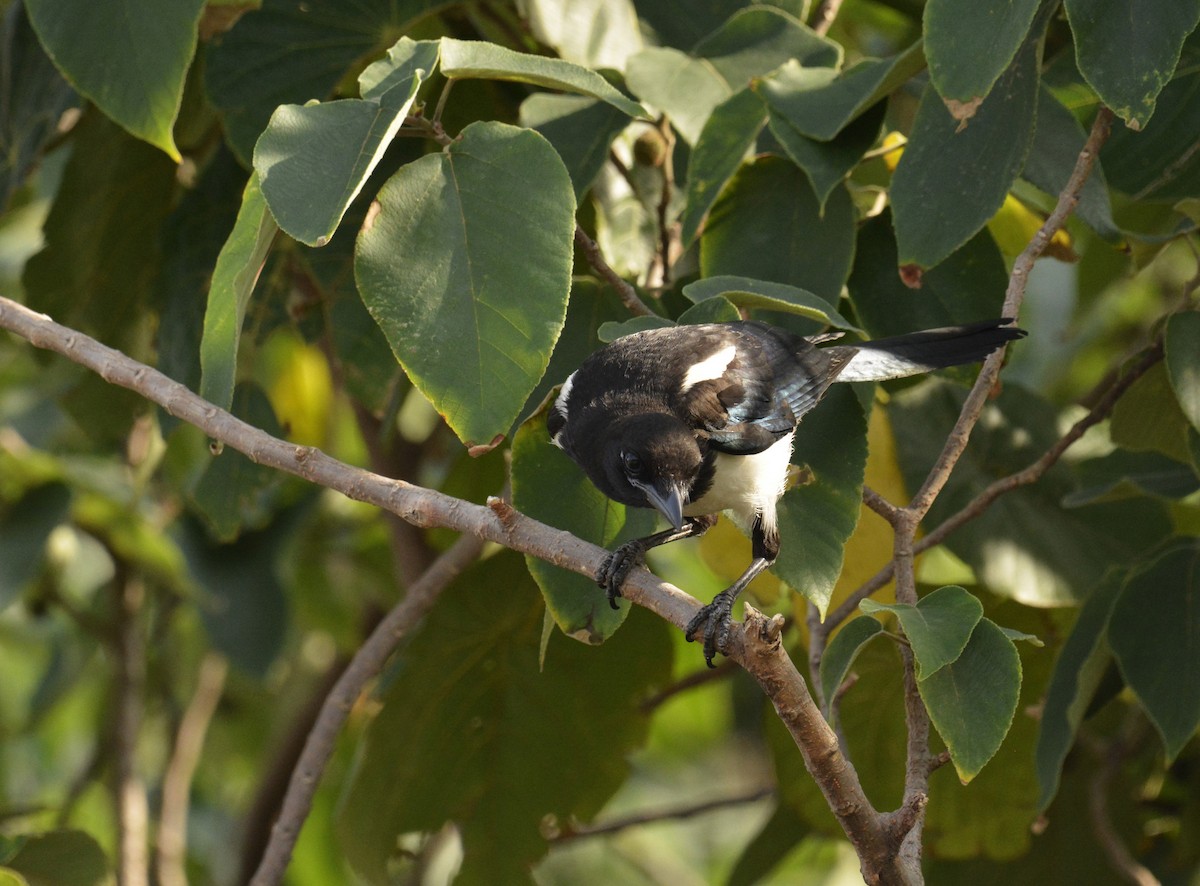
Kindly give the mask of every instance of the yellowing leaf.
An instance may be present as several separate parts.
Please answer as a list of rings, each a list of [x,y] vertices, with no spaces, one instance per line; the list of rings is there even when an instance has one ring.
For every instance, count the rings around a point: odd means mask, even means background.
[[[1031,210],[1010,193],[1006,197],[1003,205],[987,224],[989,230],[1004,255],[1011,258],[1021,253],[1042,225],[1044,218]],[[1064,228],[1055,233],[1047,247],[1045,254],[1068,262],[1077,261],[1078,257],[1072,248],[1072,238]]]

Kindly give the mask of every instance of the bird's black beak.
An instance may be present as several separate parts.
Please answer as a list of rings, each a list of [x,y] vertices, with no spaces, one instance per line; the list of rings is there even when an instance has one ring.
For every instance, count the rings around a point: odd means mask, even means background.
[[[679,485],[669,480],[663,479],[652,484],[633,481],[638,488],[642,490],[650,502],[659,512],[663,514],[676,530],[682,529],[684,520],[683,511],[685,493]]]

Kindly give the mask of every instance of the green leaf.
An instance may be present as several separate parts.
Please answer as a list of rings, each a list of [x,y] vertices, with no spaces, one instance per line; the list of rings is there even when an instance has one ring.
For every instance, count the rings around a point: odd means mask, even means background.
[[[649,114],[640,104],[628,98],[597,73],[569,61],[517,52],[485,41],[466,41],[442,37],[441,71],[450,79],[465,79],[478,78],[507,80],[526,83],[592,97],[605,102],[634,118],[649,119]]]
[[[655,526],[655,513],[643,508],[628,508],[606,497],[567,456],[551,444],[545,426],[544,412],[540,412],[517,430],[512,447],[512,485],[514,506],[522,513],[591,542],[610,549],[632,538],[648,535]],[[527,567],[541,589],[549,612],[564,633],[586,643],[598,644],[610,637],[624,621],[630,609],[628,601],[620,601],[618,610],[611,609],[606,595],[591,578],[559,568],[534,557],[526,557]]]
[[[747,87],[755,77],[764,75],[792,58],[797,65],[830,66],[841,62],[841,46],[818,35],[791,16],[765,6],[740,11],[698,44],[689,54],[667,47],[650,47],[630,58],[627,70],[628,83],[633,92],[667,114],[686,142],[696,145],[710,116],[718,106]]]
[[[1194,428],[1200,431],[1200,312],[1173,313],[1168,319],[1165,334],[1165,360],[1169,381],[1183,413]]]
[[[1173,761],[1200,726],[1200,682],[1185,676],[1200,673],[1200,545],[1194,540],[1171,548],[1148,565],[1130,574],[1114,605],[1107,629],[1108,641],[1125,680],[1162,736],[1168,762]]]
[[[671,320],[658,316],[639,316],[621,322],[609,321],[602,323],[599,328],[597,334],[599,341],[603,343],[608,343],[626,335],[647,330],[675,325]]]
[[[54,830],[43,833],[21,837],[20,849],[4,863],[6,867],[22,877],[32,886],[104,886],[111,882],[107,858],[96,840],[85,832],[76,830]]]
[[[18,873],[6,867],[0,867],[0,886],[29,886],[29,882]]]
[[[44,230],[45,247],[27,262],[22,280],[29,308],[51,315],[56,321],[88,333],[125,352],[137,355],[144,339],[144,318],[159,269],[161,225],[170,209],[175,189],[175,166],[161,151],[133,138],[96,112],[86,113],[72,133],[74,146]]]
[[[900,266],[934,267],[972,237],[999,210],[1014,180],[1024,165],[1032,141],[1038,92],[1041,33],[1036,29],[965,129],[954,119],[932,85],[924,90],[908,144],[896,169],[890,189]]]
[[[850,173],[877,139],[886,112],[886,103],[881,101],[855,119],[830,141],[818,141],[802,134],[783,116],[774,111],[770,111],[769,120],[771,131],[790,157],[806,174],[822,208],[832,192]]]
[[[205,87],[212,102],[223,113],[226,138],[238,157],[248,164],[257,139],[277,106],[326,99],[354,65],[392,42],[396,35],[411,32],[413,23],[451,4],[450,0],[361,0],[349,6],[339,0],[263,0],[262,7],[245,12],[230,31],[216,37],[205,56]]]
[[[832,303],[838,300],[852,261],[856,217],[853,204],[845,187],[837,187],[822,212],[812,188],[801,171],[783,158],[766,156],[742,167],[722,193],[709,217],[699,245],[702,277],[730,275],[777,282],[805,289]]]
[[[744,848],[725,882],[725,886],[752,886],[767,881],[766,876],[810,833],[810,828],[791,806],[781,802],[767,821]]]
[[[379,192],[378,211],[368,218],[359,237],[355,268],[359,291],[407,373],[467,446],[487,446],[508,431],[529,394],[543,374],[564,321],[572,269],[575,201],[570,177],[554,149],[537,133],[498,123],[482,122],[469,125],[447,150],[404,166]]]
[[[1200,152],[1196,152],[1194,134],[1200,127],[1200,70],[1176,78],[1163,89],[1157,101],[1159,121],[1150,123],[1142,133],[1121,127],[1116,128],[1102,150],[1100,158],[1110,184],[1139,200],[1167,201],[1172,202],[1200,197]]]
[[[761,100],[750,89],[743,89],[716,106],[705,122],[689,159],[687,181],[687,204],[680,221],[682,242],[690,244],[699,232],[705,217],[723,189],[746,158],[767,120],[766,112]]]
[[[823,615],[842,567],[845,543],[856,527],[861,509],[861,494],[867,454],[865,414],[853,388],[848,385],[834,385],[818,407],[804,417],[795,436],[793,462],[807,465],[814,478],[813,482],[792,488],[781,498],[779,518],[781,553],[772,571],[789,585],[815,604]]]
[[[854,266],[847,285],[858,321],[874,337],[897,335],[923,329],[957,325],[996,316],[1000,313],[1008,275],[1004,259],[989,232],[982,230],[942,262],[924,274],[920,291],[906,287],[896,272],[898,258],[889,214],[885,213],[863,223],[859,229],[854,258]]]
[[[49,483],[34,488],[26,492],[0,514],[0,562],[5,565],[0,571],[0,612],[15,601],[41,570],[45,545],[51,532],[67,518],[71,500],[71,493],[68,487],[59,483]]]
[[[95,5],[87,0],[28,0],[26,7],[32,24],[51,58],[74,87],[132,135],[158,147],[177,163],[181,159],[171,131],[180,109],[186,75],[196,49],[198,24],[205,0],[179,0],[165,5],[155,0],[115,0],[105,8],[104,27],[98,27]]]
[[[1200,0],[1066,0],[1065,8],[1074,36],[1079,71],[1105,104],[1135,130],[1143,129],[1155,110],[1156,99],[1175,71],[1184,41],[1200,20]]]
[[[612,106],[599,100],[581,96],[535,93],[523,101],[520,108],[520,124],[541,133],[558,152],[571,177],[577,199],[581,198],[591,187],[607,159],[612,143],[628,124],[628,116]]]
[[[1157,451],[1178,462],[1188,463],[1191,459],[1188,444],[1189,421],[1173,386],[1169,368],[1164,361],[1153,366],[1129,388],[1125,396],[1121,397],[1113,411],[1110,428],[1113,441],[1124,448],[1135,451]],[[1188,356],[1175,355],[1176,363],[1187,362]],[[1190,330],[1182,337],[1186,341],[1190,335]]]
[[[700,4],[690,0],[634,0],[634,5],[641,20],[656,37],[658,43],[686,50],[690,49],[712,32],[722,26],[733,10],[759,4],[754,0],[722,0]],[[783,10],[798,19],[805,17],[808,10],[808,0],[770,0],[766,5]]]
[[[1113,606],[1123,585],[1124,573],[1114,570],[1108,574],[1085,601],[1060,653],[1046,695],[1037,742],[1037,767],[1040,792],[1038,811],[1043,813],[1053,800],[1058,790],[1063,764],[1098,686],[1112,659],[1106,637],[1106,632]]]
[[[720,275],[697,280],[685,285],[682,290],[685,297],[697,304],[711,298],[722,297],[739,307],[752,308],[761,308],[796,314],[839,328],[857,332],[862,332],[830,306],[828,301],[805,290],[789,285],[728,275]]]
[[[1079,154],[1086,142],[1087,135],[1076,118],[1044,85],[1039,92],[1035,134],[1029,155],[1021,174],[1023,178],[1047,193],[1057,195],[1062,191],[1072,174]],[[1097,162],[1081,189],[1075,214],[1105,240],[1116,243],[1125,237],[1114,221],[1104,169]]]
[[[928,60],[931,81],[956,120],[969,119],[1011,62],[1025,39],[1040,3],[1035,0],[930,0],[924,11],[925,54]]]
[[[1073,507],[1099,502],[1118,501],[1149,495],[1175,499],[1185,498],[1200,487],[1200,480],[1190,465],[1181,463],[1153,451],[1140,452],[1118,449],[1104,456],[1083,461],[1074,466],[1080,488],[1063,498],[1063,505]]]
[[[277,563],[295,528],[295,514],[287,514],[263,531],[243,533],[236,542],[225,544],[215,543],[196,521],[188,521],[182,525],[180,541],[190,573],[202,591],[204,603],[199,613],[212,646],[248,675],[262,679],[282,649],[289,625],[288,602],[279,575]]]
[[[218,257],[209,291],[200,351],[202,375],[200,396],[226,409],[232,404],[236,374],[238,347],[246,308],[278,228],[263,198],[257,175],[253,174],[246,184],[235,224]]]
[[[645,102],[667,113],[674,127],[688,144],[696,144],[707,120],[715,108],[731,96],[731,88],[721,75],[702,59],[694,58],[678,50],[667,47],[648,47],[629,59],[627,70],[627,80],[630,90]]]
[[[414,42],[403,38],[390,50],[385,71],[378,62],[365,72],[364,98],[305,105],[285,105],[278,107],[254,149],[254,166],[262,191],[278,226],[296,239],[311,246],[324,246],[389,146],[411,108],[421,85],[437,63],[437,41]]]
[[[797,62],[790,62],[755,84],[754,88],[774,111],[788,121],[801,134],[824,142],[832,139],[852,121],[901,86],[925,65],[922,43],[918,42],[901,53],[887,58],[864,60],[840,72],[830,68],[806,67]]]
[[[882,604],[868,598],[859,605],[866,613],[887,611],[896,615],[909,641],[916,660],[918,681],[928,679],[940,670],[956,661],[963,652],[983,614],[983,606],[975,596],[958,586],[947,586],[935,590],[919,600],[918,604]]]
[[[838,689],[846,679],[854,662],[862,648],[872,639],[880,634],[883,629],[879,621],[868,617],[860,617],[851,620],[835,634],[822,657],[819,670],[822,694],[825,701],[824,711],[827,718]]]
[[[380,712],[367,729],[363,753],[340,810],[337,829],[346,854],[357,871],[375,882],[385,882],[387,859],[396,852],[396,835],[414,830],[437,831],[448,819],[456,822],[463,844],[462,882],[525,882],[529,864],[548,851],[540,826],[546,816],[591,818],[628,776],[627,753],[643,741],[649,720],[636,708],[642,697],[669,677],[672,651],[667,624],[643,612],[635,612],[624,631],[600,648],[551,639],[543,669],[538,664],[544,605],[518,554],[503,552],[470,569],[445,591],[403,651],[382,696]]]
[[[723,297],[716,297],[703,300],[686,309],[678,318],[678,322],[682,324],[696,324],[734,322],[742,319],[740,312],[730,299]]]
[[[960,780],[968,783],[996,753],[1008,732],[1015,713],[1021,685],[1021,664],[1015,645],[994,622],[984,617],[978,623],[961,655],[954,661],[917,684],[931,719],[946,744]]]
[[[642,37],[636,12],[630,0],[530,0],[523,7],[522,14],[538,41],[555,49],[561,58],[591,68],[605,68],[623,70],[628,56],[642,48]]]
[[[14,5],[8,9],[0,26],[0,40],[5,48],[4,64],[6,69],[5,102],[0,118],[0,210],[7,207],[11,197],[40,158],[45,145],[56,136],[60,119],[65,112],[79,103],[78,98],[47,56],[32,29],[24,6]]]

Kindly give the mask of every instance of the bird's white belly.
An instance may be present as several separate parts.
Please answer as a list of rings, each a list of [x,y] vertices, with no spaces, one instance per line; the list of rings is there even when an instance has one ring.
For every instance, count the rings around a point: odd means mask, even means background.
[[[687,516],[698,516],[725,511],[745,530],[749,530],[757,516],[762,516],[765,530],[772,532],[775,528],[775,503],[782,494],[786,484],[792,445],[792,435],[790,434],[759,454],[743,456],[717,453],[713,484],[702,497],[686,505],[683,512]]]

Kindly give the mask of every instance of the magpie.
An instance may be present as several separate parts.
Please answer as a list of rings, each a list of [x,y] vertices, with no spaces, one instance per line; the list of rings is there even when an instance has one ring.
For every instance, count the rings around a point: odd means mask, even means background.
[[[785,487],[794,433],[801,418],[818,404],[832,383],[883,381],[977,361],[1026,333],[1007,318],[924,331],[861,343],[816,347],[838,335],[805,338],[755,320],[675,326],[629,334],[600,348],[566,379],[547,415],[547,429],[553,443],[574,460],[605,495],[625,505],[654,508],[671,524],[669,529],[625,543],[610,554],[595,577],[614,608],[624,580],[651,547],[704,533],[723,511],[752,538],[752,561],[743,574],[694,616],[684,631],[691,642],[703,628],[704,655],[709,667],[728,639],[733,603],[744,588],[776,559],[780,547],[775,506]]]

